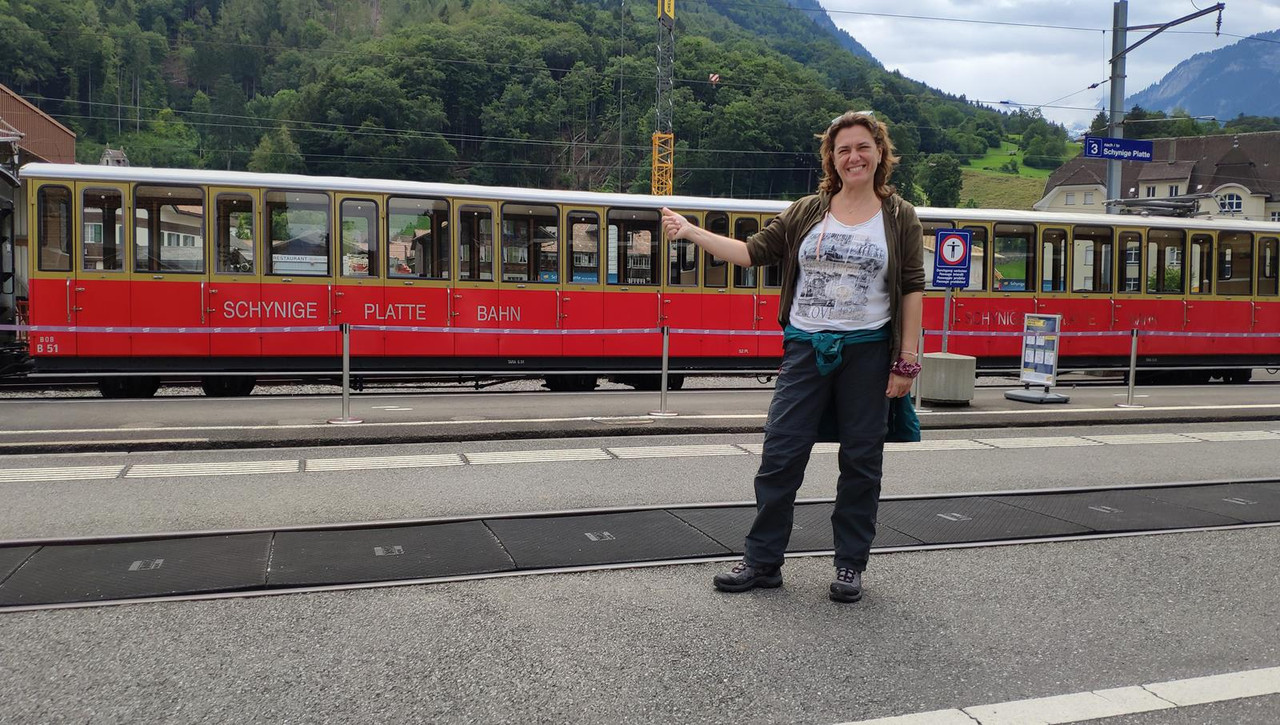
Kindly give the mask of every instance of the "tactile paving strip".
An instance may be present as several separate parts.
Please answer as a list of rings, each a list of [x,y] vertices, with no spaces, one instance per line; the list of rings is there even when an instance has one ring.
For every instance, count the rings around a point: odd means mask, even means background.
[[[82,545],[44,546],[0,586],[0,605],[18,605],[124,599],[258,588],[265,586],[267,564],[272,534],[263,533]]]
[[[488,528],[480,521],[418,526],[302,532],[281,532],[276,535],[268,575],[268,586],[296,586],[428,578],[513,570],[515,565]]]
[[[520,569],[594,565],[722,555],[730,553],[728,549],[667,511],[654,510],[633,512],[590,515],[485,520]]]

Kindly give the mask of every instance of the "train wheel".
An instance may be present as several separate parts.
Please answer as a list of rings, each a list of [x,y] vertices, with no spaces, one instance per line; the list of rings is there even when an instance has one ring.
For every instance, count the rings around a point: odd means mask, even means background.
[[[248,376],[220,376],[218,377],[209,377],[201,379],[201,388],[207,397],[242,397],[250,395],[256,384],[256,380]]]
[[[154,396],[158,390],[160,382],[158,378],[137,377],[113,377],[98,379],[98,387],[102,397],[111,399],[146,398]]]
[[[1224,378],[1225,382],[1232,383],[1246,383],[1250,381],[1252,377],[1252,369],[1237,369],[1235,370],[1226,371]]]
[[[544,384],[549,390],[557,392],[582,392],[595,390],[598,384],[598,376],[582,374],[584,375],[557,375],[547,376],[544,380]]]
[[[661,387],[661,374],[648,374],[646,375],[633,375],[617,378],[616,381],[620,383],[630,385],[637,390],[648,391],[658,391]],[[668,374],[667,390],[678,390],[683,387],[684,375]]]

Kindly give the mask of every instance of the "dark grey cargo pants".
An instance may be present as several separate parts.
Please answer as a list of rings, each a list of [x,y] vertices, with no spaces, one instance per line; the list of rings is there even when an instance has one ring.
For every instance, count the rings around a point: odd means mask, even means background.
[[[762,461],[754,482],[757,514],[745,544],[745,560],[755,566],[781,566],[792,529],[794,504],[814,443],[819,440],[824,411],[834,405],[835,428],[840,444],[836,503],[832,518],[836,566],[865,571],[873,538],[881,486],[883,452],[889,401],[885,395],[889,374],[889,342],[884,341],[845,345],[840,367],[824,376],[818,373],[812,344],[795,340],[785,342],[784,356],[765,427]]]

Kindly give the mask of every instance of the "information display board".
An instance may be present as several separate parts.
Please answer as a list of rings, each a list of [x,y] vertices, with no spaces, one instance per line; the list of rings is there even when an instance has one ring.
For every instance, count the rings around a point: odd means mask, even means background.
[[[1024,329],[1020,381],[1027,384],[1045,386],[1052,386],[1055,382],[1061,326],[1061,315],[1026,314],[1024,320]]]

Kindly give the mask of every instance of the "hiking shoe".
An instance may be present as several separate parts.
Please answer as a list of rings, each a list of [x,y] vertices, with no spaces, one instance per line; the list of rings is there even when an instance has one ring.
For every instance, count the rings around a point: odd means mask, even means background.
[[[847,568],[836,568],[836,579],[830,584],[830,599],[837,602],[850,603],[859,601],[862,597],[862,572]]]
[[[782,586],[782,578],[779,567],[758,567],[750,565],[745,561],[740,561],[728,572],[717,574],[714,578],[713,582],[716,589],[726,592],[742,592],[756,587],[769,588],[774,588]]]

